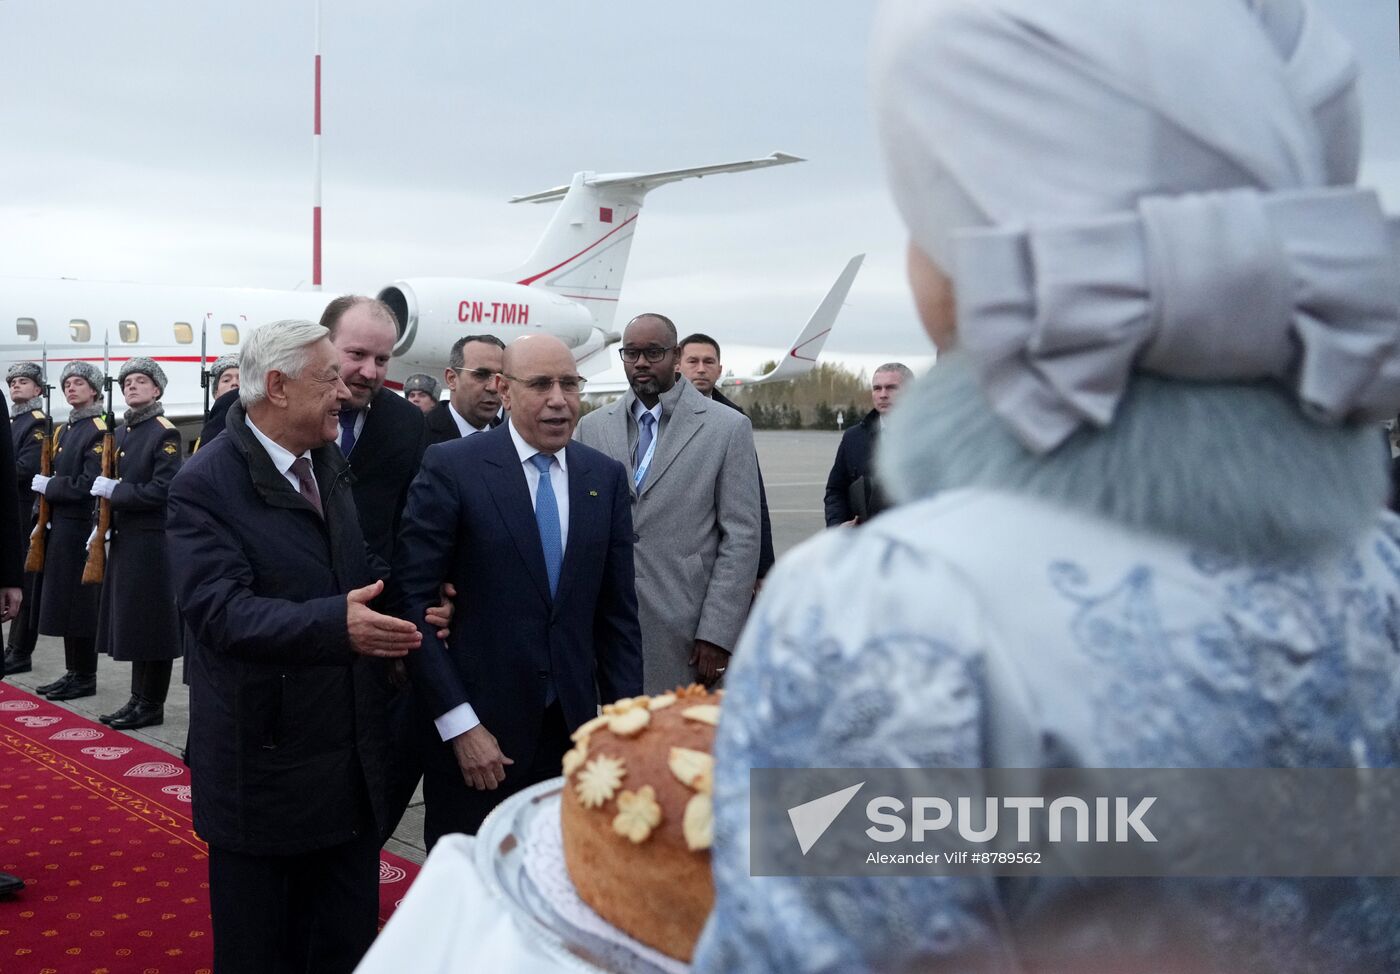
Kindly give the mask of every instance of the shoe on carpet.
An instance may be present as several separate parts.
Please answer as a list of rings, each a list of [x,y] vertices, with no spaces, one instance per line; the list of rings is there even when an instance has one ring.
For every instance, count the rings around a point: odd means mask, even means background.
[[[23,654],[11,649],[7,649],[4,656],[3,671],[5,675],[10,675],[28,672],[32,671],[32,659],[30,654]]]
[[[138,696],[133,694],[121,707],[112,713],[100,715],[98,719],[101,723],[110,725],[113,721],[127,716],[132,710],[136,708],[141,699]]]
[[[96,695],[96,674],[85,675],[73,674],[72,679],[64,686],[47,694],[47,699],[54,701],[64,701]]]
[[[0,897],[11,895],[25,889],[25,882],[17,876],[6,873],[0,873]]]
[[[117,730],[131,730],[163,724],[163,705],[150,702],[139,697],[137,705],[124,715],[112,720],[108,725]]]
[[[44,696],[56,691],[67,684],[76,674],[69,670],[56,680],[50,682],[39,686],[35,688],[37,693]]]

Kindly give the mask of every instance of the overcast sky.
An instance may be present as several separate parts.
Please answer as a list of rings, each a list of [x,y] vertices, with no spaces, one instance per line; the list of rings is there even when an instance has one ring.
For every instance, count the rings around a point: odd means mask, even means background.
[[[795,334],[851,254],[869,253],[827,351],[854,364],[928,354],[902,280],[903,233],[883,185],[867,102],[864,65],[871,6],[863,0],[715,0],[685,5],[636,0],[499,2],[323,0],[325,273],[327,288],[370,292],[403,277],[487,275],[523,261],[550,214],[550,206],[506,205],[506,198],[567,182],[572,172],[667,169],[764,155],[776,149],[807,157],[806,164],[666,186],[649,196],[634,243],[618,319],[646,310],[667,311],[683,330],[704,330],[731,344],[783,345]],[[202,3],[180,0],[0,0],[1,275],[284,288],[306,287],[310,276],[312,1],[282,0]],[[1368,127],[1363,179],[1380,188],[1391,211],[1400,211],[1400,70],[1395,0],[1323,0],[1359,50]]]

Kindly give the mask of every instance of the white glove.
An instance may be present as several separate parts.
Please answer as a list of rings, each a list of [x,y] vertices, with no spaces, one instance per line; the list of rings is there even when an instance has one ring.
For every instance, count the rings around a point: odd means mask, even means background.
[[[40,474],[35,474],[31,482],[31,489],[37,493],[44,494],[46,491],[46,487],[53,477]]]
[[[114,488],[121,481],[101,476],[98,476],[93,483],[90,492],[92,496],[110,499],[112,496]]]

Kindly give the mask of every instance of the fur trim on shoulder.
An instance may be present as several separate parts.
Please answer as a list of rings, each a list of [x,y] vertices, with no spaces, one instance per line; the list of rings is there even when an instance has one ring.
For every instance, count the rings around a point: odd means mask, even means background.
[[[1372,425],[1326,426],[1306,418],[1285,391],[1270,383],[1204,383],[1136,374],[1110,427],[1101,430],[1084,428],[1047,456],[1036,456],[1024,448],[987,405],[974,374],[959,352],[942,356],[929,374],[909,389],[888,419],[875,462],[892,497],[905,502],[956,487],[984,487],[1028,494],[1228,555],[1268,559],[1307,556],[1346,545],[1371,526],[1388,497],[1389,481],[1381,428]]]

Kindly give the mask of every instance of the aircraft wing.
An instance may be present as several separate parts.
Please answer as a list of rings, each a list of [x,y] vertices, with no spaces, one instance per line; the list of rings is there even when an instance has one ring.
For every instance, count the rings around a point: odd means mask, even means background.
[[[844,303],[864,258],[865,254],[858,254],[851,259],[776,367],[763,375],[745,378],[729,378],[722,381],[721,386],[742,386],[774,381],[788,381],[799,377],[811,371],[834,325],[835,320]]]
[[[648,173],[623,173],[589,174],[583,179],[586,185],[597,187],[618,186],[635,186],[643,190],[648,191],[664,184],[689,178],[702,178],[708,175],[745,171],[805,161],[802,157],[775,151],[767,157],[706,166]],[[536,203],[554,202],[562,199],[571,188],[568,184],[536,193],[512,197],[508,202],[515,203],[527,202]]]
[[[625,380],[596,380],[589,379],[583,390],[586,396],[618,396],[624,394],[629,389],[629,383]]]

